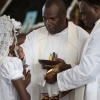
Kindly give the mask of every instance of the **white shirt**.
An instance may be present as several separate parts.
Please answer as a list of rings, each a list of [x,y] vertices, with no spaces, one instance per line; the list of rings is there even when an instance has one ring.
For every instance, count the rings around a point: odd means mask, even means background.
[[[23,69],[21,60],[15,57],[6,57],[0,64],[0,100],[19,100],[19,97],[15,88],[12,82],[10,81],[15,80],[16,80],[23,77],[23,73],[22,75]]]
[[[30,86],[28,88],[28,92],[29,92],[31,96],[31,100],[39,100],[38,96],[40,95],[38,91],[36,89],[37,84],[33,85],[32,81],[33,81],[35,75],[34,70],[34,65],[33,67],[34,62],[32,61],[34,61],[35,49],[37,38],[40,33],[42,34],[41,31],[42,28],[38,28],[40,29],[35,30],[28,35],[27,36],[25,42],[21,45],[23,48],[25,54],[26,60],[26,64],[29,64],[30,65],[29,69],[31,70],[32,78],[32,79]],[[50,52],[51,53],[56,52],[58,53],[58,57],[63,59],[67,64],[67,29],[63,30],[62,32],[52,35],[49,34],[47,38],[47,40],[45,48],[44,53],[42,54],[44,59],[49,59]],[[82,50],[84,46],[84,44],[85,44],[88,37],[89,36],[88,33],[81,28],[77,26],[78,38],[78,57],[80,60]],[[44,31],[48,31],[46,30],[43,26],[44,30]],[[38,75],[39,75],[39,73],[35,73]]]
[[[85,48],[83,52],[84,53],[81,59],[80,64],[71,69],[65,71],[58,74],[57,76],[57,80],[60,91],[65,91],[76,88],[81,86],[86,85],[85,98],[85,100],[100,100],[100,95],[99,97],[100,93],[100,21],[99,19],[91,33],[90,37],[87,42]]]

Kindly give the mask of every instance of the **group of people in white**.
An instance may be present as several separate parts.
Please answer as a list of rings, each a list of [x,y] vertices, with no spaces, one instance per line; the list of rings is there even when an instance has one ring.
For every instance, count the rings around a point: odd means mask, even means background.
[[[44,5],[42,9],[42,13],[43,21],[45,26],[38,29],[34,30],[26,36],[24,43],[19,46],[17,44],[17,36],[21,27],[21,23],[16,21],[8,16],[4,15],[0,17],[0,100],[41,100],[46,99],[44,94],[48,94],[48,100],[51,100],[51,97],[56,96],[67,90],[65,97],[59,97],[58,100],[100,100],[100,50],[100,35],[99,37],[100,31],[100,0],[79,0],[79,8],[82,15],[82,19],[85,25],[93,29],[90,35],[83,29],[72,22],[67,20],[66,15],[66,8],[63,0],[47,0]],[[52,65],[41,65],[38,61],[38,59],[49,59],[49,55],[53,53],[54,51],[58,56],[57,61],[60,62],[56,65],[50,66]],[[54,68],[54,67],[59,69],[53,72],[53,70],[46,75],[47,69]],[[25,64],[29,65],[26,69]]]

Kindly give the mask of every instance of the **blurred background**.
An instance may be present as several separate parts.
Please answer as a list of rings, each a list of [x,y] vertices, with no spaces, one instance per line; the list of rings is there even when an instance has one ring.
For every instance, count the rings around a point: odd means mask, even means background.
[[[22,27],[20,31],[21,31],[20,35],[18,36],[19,42],[20,45],[24,40],[26,35],[33,30],[38,28],[44,25],[43,23],[42,16],[42,8],[46,0],[0,0],[0,16],[5,15],[3,14],[10,15],[10,17],[15,19],[16,20],[21,22],[22,23]],[[81,21],[81,16],[79,12],[78,2],[79,4],[78,0],[63,0],[65,3],[67,11],[67,13],[66,17],[69,18],[67,19],[72,21],[76,24],[82,27],[87,31],[90,33],[91,31],[92,30],[84,26],[84,24],[82,20]]]

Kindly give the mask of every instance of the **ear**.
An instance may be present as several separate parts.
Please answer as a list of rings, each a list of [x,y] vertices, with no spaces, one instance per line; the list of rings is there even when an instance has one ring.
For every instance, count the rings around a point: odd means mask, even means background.
[[[98,13],[100,10],[100,6],[98,5],[93,5],[93,6],[95,13]]]

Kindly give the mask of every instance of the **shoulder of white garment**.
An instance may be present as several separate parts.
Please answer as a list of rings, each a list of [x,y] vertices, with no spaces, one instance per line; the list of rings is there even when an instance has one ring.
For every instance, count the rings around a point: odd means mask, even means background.
[[[85,44],[89,37],[89,33],[87,32],[82,28],[78,26],[77,27],[76,32],[77,30],[77,32],[80,45]],[[81,42],[81,43],[80,44],[80,42]]]
[[[83,36],[89,37],[89,33],[81,27],[79,26],[77,26],[78,35],[79,34]]]
[[[23,69],[22,62],[19,58],[15,57],[7,57],[2,61],[1,66],[1,71],[2,71],[4,75],[9,75],[16,72],[16,71],[20,70],[22,73]]]
[[[40,27],[42,28],[35,29],[26,36],[26,38],[28,38],[32,39],[33,37],[33,39],[37,37],[38,37],[38,35],[42,33],[43,35],[44,32],[48,32],[47,31],[46,27]]]

